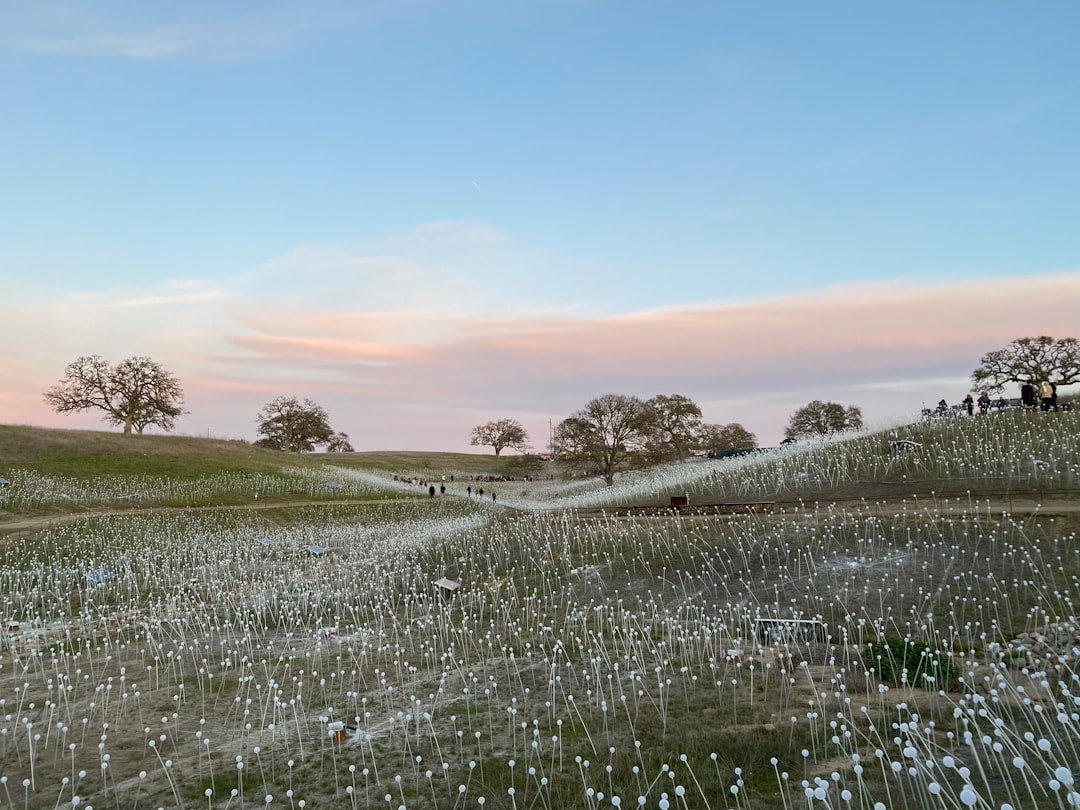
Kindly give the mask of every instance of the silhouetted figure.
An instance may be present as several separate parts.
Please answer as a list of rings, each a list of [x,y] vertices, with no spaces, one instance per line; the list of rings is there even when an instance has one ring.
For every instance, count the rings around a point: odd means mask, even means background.
[[[1025,411],[1033,411],[1036,405],[1037,393],[1036,389],[1033,383],[1029,381],[1025,383],[1021,386],[1021,401]]]

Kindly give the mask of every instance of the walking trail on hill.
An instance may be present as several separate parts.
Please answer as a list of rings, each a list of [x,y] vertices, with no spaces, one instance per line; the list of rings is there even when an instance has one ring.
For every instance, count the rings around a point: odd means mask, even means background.
[[[389,498],[385,499],[361,499],[301,501],[262,501],[246,504],[230,504],[174,507],[170,506],[145,506],[122,508],[92,508],[79,512],[7,519],[0,516],[0,540],[7,540],[11,535],[24,533],[33,534],[45,529],[89,519],[111,516],[161,514],[189,515],[196,512],[229,511],[252,511],[299,508],[357,505],[376,505],[398,503],[421,498]]]
[[[383,505],[411,500],[429,500],[425,497],[366,500],[364,499],[297,501],[262,501],[254,503],[174,507],[164,506],[89,509],[81,512],[28,517],[0,518],[0,541],[7,541],[14,535],[33,535],[43,530],[84,520],[112,516],[159,514],[189,515],[198,512],[227,511],[254,511],[318,507]],[[940,514],[957,514],[975,511],[997,515],[1004,513],[1030,515],[1035,513],[1047,515],[1080,513],[1080,501],[1060,498],[1038,500],[1034,498],[986,498],[973,503],[922,501],[918,503],[919,510]],[[856,499],[815,502],[818,507],[863,508],[871,506],[879,511],[902,505],[900,500],[867,501]],[[806,509],[807,502],[798,500],[772,502],[772,506],[778,510]],[[905,499],[903,506],[912,507],[911,499]]]

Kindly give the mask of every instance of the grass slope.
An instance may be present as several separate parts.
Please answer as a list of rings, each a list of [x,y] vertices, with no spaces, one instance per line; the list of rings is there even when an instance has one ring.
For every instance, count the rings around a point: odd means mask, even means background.
[[[687,808],[1057,808],[1077,805],[1080,605],[1080,442],[1075,418],[1056,414],[1031,418],[941,420],[728,461],[698,461],[620,476],[614,488],[579,481],[545,484],[505,510],[471,497],[416,497],[314,505],[339,467],[430,477],[468,468],[500,475],[492,458],[396,453],[302,458],[308,487],[287,510],[141,510],[53,525],[0,549],[0,752],[0,807],[288,807],[543,808],[637,806]],[[636,512],[614,508],[690,492],[691,503],[776,500],[775,510],[749,514]],[[826,637],[791,642],[757,637],[760,618],[820,621]],[[143,469],[117,479],[161,502],[173,478]],[[214,469],[216,449],[205,444],[202,465],[212,479],[254,481],[260,469]],[[443,576],[461,584],[451,597],[431,585]],[[888,443],[894,436],[918,443],[900,455]],[[33,450],[24,449],[20,465],[40,463]]]

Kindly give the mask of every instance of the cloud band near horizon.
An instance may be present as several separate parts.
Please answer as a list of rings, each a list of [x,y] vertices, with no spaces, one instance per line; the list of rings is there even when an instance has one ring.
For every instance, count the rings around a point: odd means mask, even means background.
[[[135,354],[153,356],[181,378],[190,413],[179,421],[179,432],[251,439],[258,407],[279,394],[310,397],[328,409],[335,427],[350,434],[357,449],[468,450],[469,428],[491,418],[514,417],[525,423],[538,447],[546,442],[549,419],[558,422],[593,397],[610,392],[634,394],[682,393],[699,402],[710,422],[742,422],[766,445],[778,441],[791,410],[813,398],[859,405],[870,420],[912,412],[941,398],[958,402],[968,390],[968,376],[984,353],[1025,335],[1073,336],[1080,297],[1080,272],[1073,272],[924,285],[895,282],[851,285],[749,301],[700,303],[606,315],[587,315],[551,308],[526,311],[506,305],[483,318],[466,299],[410,300],[408,308],[371,310],[341,299],[332,313],[289,301],[288,290],[260,305],[241,286],[194,280],[90,295],[13,283],[0,309],[11,338],[0,364],[6,383],[0,397],[2,422],[65,427],[103,427],[98,414],[58,415],[49,412],[41,394],[59,379],[66,364],[79,355],[99,354],[114,362]]]

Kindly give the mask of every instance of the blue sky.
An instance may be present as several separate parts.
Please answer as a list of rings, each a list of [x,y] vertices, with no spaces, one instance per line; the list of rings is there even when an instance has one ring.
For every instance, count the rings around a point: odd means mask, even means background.
[[[741,334],[783,356],[773,301],[801,303],[813,313],[886,287],[935,301],[951,324],[912,322],[913,343],[897,346],[897,364],[863,369],[864,384],[909,392],[887,402],[898,410],[957,393],[981,354],[1023,334],[1073,334],[1080,239],[1080,5],[1073,3],[766,3],[532,2],[256,3],[0,2],[0,89],[5,109],[0,135],[0,280],[8,290],[0,315],[27,336],[5,352],[1,421],[76,425],[45,411],[40,394],[75,356],[151,354],[189,381],[187,430],[250,437],[254,411],[278,392],[373,406],[350,434],[458,450],[469,424],[510,414],[543,424],[620,385],[644,396],[677,390],[707,404],[709,421],[753,423],[766,443],[779,435],[791,403],[834,396],[836,388],[814,391],[812,360],[805,385],[768,394],[777,411],[766,413],[688,369],[676,375],[634,359],[659,345],[637,346],[632,332],[611,343],[611,323],[706,307],[728,322],[756,313]],[[523,402],[495,384],[455,393],[443,351],[470,343],[516,345],[520,334],[565,353],[562,336],[589,325],[588,340],[613,352],[571,376],[557,354],[507,353],[470,373],[498,377],[515,364],[545,382]],[[1027,278],[1032,301],[986,325],[981,290]],[[708,375],[720,377],[742,347],[706,331]],[[849,398],[884,418],[889,407],[851,380]],[[811,317],[802,329],[827,335],[838,325]],[[915,393],[930,380],[943,387],[923,397]],[[823,377],[838,355],[819,356]],[[941,367],[945,343],[956,359]]]

